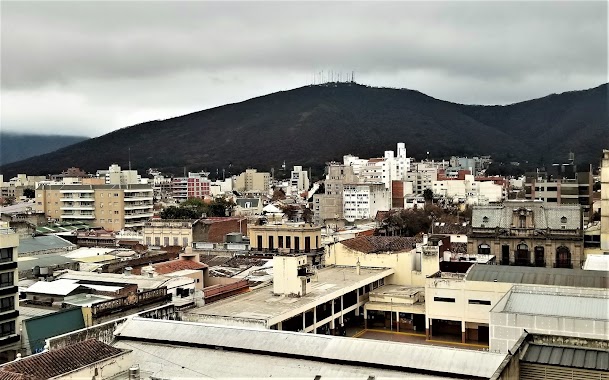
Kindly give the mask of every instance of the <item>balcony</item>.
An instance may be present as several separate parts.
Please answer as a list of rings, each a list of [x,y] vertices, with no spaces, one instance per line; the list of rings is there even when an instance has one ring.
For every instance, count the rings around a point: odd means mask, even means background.
[[[86,210],[93,211],[95,208],[93,204],[77,204],[73,205],[69,205],[61,206],[60,209],[68,211],[69,210]]]
[[[150,209],[154,206],[153,205],[152,203],[147,203],[135,204],[125,203],[124,211],[125,210],[135,210]]]
[[[152,202],[153,201],[153,197],[151,193],[150,195],[142,196],[125,197],[124,199],[125,203],[130,202],[137,202],[148,201]]]
[[[125,214],[124,217],[126,219],[145,218],[152,218],[153,214],[152,212],[148,213],[143,213]]]
[[[61,215],[61,219],[77,219],[75,220],[82,219],[95,219],[95,215],[93,214],[89,214],[71,213],[65,213]]]

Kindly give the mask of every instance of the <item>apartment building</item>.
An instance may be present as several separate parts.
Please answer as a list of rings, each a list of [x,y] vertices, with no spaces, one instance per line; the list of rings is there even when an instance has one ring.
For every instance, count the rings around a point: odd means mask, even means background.
[[[343,192],[343,207],[344,219],[350,222],[357,220],[366,220],[373,219],[378,211],[386,211],[391,209],[391,190],[386,188],[383,183],[356,183],[354,184],[345,184]]]
[[[248,169],[235,178],[235,182],[234,189],[239,192],[243,192],[256,191],[261,192],[268,193],[270,186],[270,173],[266,172],[259,172],[255,169]]]
[[[305,169],[304,171],[302,166],[294,166],[294,168],[291,172],[290,181],[291,186],[293,191],[300,193],[309,189],[309,178],[308,173]]]
[[[181,202],[191,198],[197,198],[201,199],[211,194],[210,188],[211,182],[208,178],[209,172],[189,172],[187,177],[176,177],[171,180],[171,193],[174,200]]]
[[[107,171],[99,171],[99,177],[103,177],[105,180],[105,184],[118,185],[137,184],[142,183],[142,178],[136,170],[122,170],[120,166],[116,164],[112,164]]]
[[[314,224],[324,224],[329,220],[338,220],[343,218],[343,191],[345,183],[358,183],[358,178],[354,172],[354,167],[349,165],[332,162],[326,166],[326,177],[324,181],[325,192],[321,194],[314,194],[313,199]]]
[[[18,287],[16,286],[18,279],[17,259],[18,255],[19,237],[14,231],[9,228],[7,223],[1,222],[0,225],[0,363],[4,363],[15,359],[20,347],[20,336],[18,328],[16,324],[19,313],[17,309],[18,303]]]
[[[29,176],[25,174],[19,174],[15,177],[11,178],[8,182],[4,182],[4,178],[3,175],[0,175],[0,197],[12,197],[16,199],[23,196],[23,192],[25,188],[30,188],[35,189],[37,182],[44,181],[47,179],[43,176]]]
[[[45,213],[48,218],[61,221],[85,221],[90,225],[116,231],[126,228],[139,229],[153,216],[153,190],[150,185],[142,184],[120,185],[53,185],[41,184],[36,190],[36,211]]]
[[[413,191],[415,195],[422,195],[425,189],[431,189],[433,186],[433,182],[438,180],[438,169],[437,165],[430,163],[418,163],[414,165],[414,169],[406,174],[406,181],[413,183]]]
[[[432,181],[431,188],[434,194],[457,202],[463,202],[474,205],[483,205],[492,202],[501,202],[503,199],[503,187],[490,181],[477,181],[474,176],[469,174],[464,176],[464,179],[448,179]]]
[[[601,239],[601,249],[609,252],[609,150],[603,150],[603,153],[601,165]]]
[[[306,253],[315,252],[323,248],[321,244],[321,227],[303,223],[287,223],[283,224],[251,225],[247,226],[252,251],[263,251],[276,252],[280,251],[293,252],[302,252]]]

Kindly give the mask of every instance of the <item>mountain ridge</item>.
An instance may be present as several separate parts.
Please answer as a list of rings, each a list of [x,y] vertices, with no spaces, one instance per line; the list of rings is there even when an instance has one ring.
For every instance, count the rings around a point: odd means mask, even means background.
[[[12,174],[23,171],[29,174],[57,172],[71,166],[78,166],[90,171],[106,167],[115,162],[127,167],[130,149],[133,168],[144,170],[152,166],[171,173],[182,173],[184,167],[193,171],[204,169],[214,172],[228,169],[227,174],[235,174],[247,167],[256,167],[261,170],[280,167],[284,159],[288,165],[303,165],[321,171],[326,161],[341,160],[344,154],[372,157],[394,148],[396,142],[405,141],[409,155],[422,158],[428,150],[431,157],[446,158],[452,155],[489,155],[501,160],[542,162],[565,161],[569,151],[573,150],[579,162],[593,162],[604,146],[609,145],[609,118],[607,114],[607,83],[591,89],[554,94],[509,105],[465,105],[437,99],[415,90],[370,87],[353,83],[339,83],[295,88],[163,120],[154,120],[123,128],[47,154],[2,166],[0,172]]]

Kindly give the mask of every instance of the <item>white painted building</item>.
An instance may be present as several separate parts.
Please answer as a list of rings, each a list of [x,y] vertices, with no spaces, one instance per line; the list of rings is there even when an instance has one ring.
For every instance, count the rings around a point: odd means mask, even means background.
[[[351,222],[358,220],[373,219],[378,211],[388,211],[391,207],[391,192],[381,183],[361,183],[357,184],[345,184],[343,190],[343,207],[344,219]]]
[[[105,179],[105,184],[119,185],[136,184],[147,183],[147,179],[140,176],[136,170],[121,170],[120,166],[116,164],[112,164],[107,171],[103,172]]]
[[[465,175],[464,180],[452,179],[432,181],[431,188],[434,194],[448,199],[452,199],[455,202],[464,202],[472,205],[487,204],[490,202],[501,202],[503,198],[503,191],[502,186],[489,181],[476,181],[474,175]]]
[[[291,172],[290,181],[290,186],[292,187],[292,191],[297,192],[295,193],[300,193],[309,189],[309,180],[308,173],[305,169],[304,171],[302,166],[294,166],[294,168]]]

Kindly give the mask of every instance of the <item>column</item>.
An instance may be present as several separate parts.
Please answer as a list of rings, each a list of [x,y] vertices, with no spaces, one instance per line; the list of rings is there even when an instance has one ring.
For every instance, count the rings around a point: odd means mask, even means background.
[[[340,313],[340,317],[339,321],[341,324],[342,326],[344,323],[344,304],[343,295],[341,295],[340,298],[340,305],[341,309]]]
[[[367,329],[367,325],[368,315],[366,307],[364,305],[364,328]]]
[[[356,291],[356,303],[355,316],[359,316],[359,288],[357,288]]]
[[[429,340],[432,336],[432,319],[428,318],[425,318],[426,324],[425,329],[426,327],[426,340]]]
[[[330,327],[331,335],[335,335],[335,328],[336,330],[335,321],[335,309],[334,307],[335,299],[333,299],[329,302],[331,302],[331,316]]]
[[[282,331],[282,323],[281,321],[277,323],[277,329],[278,331]]]
[[[302,313],[302,331],[305,332],[306,324],[306,311]]]
[[[462,339],[462,343],[465,343],[466,341],[466,322],[464,321],[461,322]]]
[[[317,321],[316,308],[315,306],[313,309],[313,325],[314,327],[312,333],[315,334],[316,334],[317,327],[316,325]]]
[[[397,323],[396,324],[396,330],[398,333],[400,328],[399,324],[400,326],[399,319],[399,311],[394,312],[396,313],[396,319],[395,319]]]

